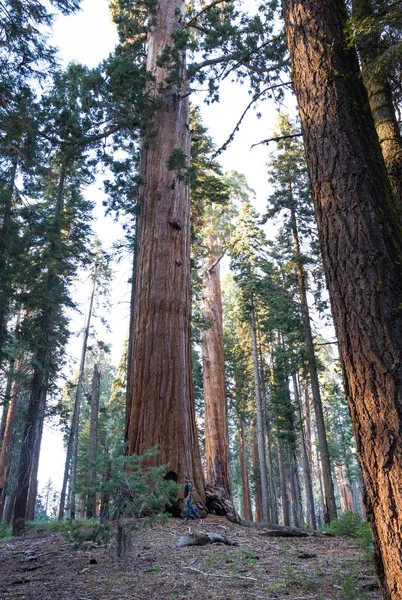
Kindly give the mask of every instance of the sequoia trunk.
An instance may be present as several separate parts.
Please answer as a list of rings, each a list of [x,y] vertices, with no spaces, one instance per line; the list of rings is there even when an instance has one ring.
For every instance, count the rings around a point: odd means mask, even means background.
[[[366,492],[367,515],[373,531],[376,553],[376,567],[383,599],[398,600],[402,597],[402,473],[400,466],[402,461],[402,313],[401,307],[402,289],[401,267],[402,257],[402,223],[387,176],[371,114],[366,91],[361,80],[356,52],[344,41],[347,13],[343,0],[282,0],[295,92],[297,97],[327,280],[338,339],[346,393],[351,413]]]
[[[202,317],[210,322],[210,326],[202,331],[203,376],[204,390],[205,436],[206,483],[210,485],[224,488],[227,496],[231,497],[228,456],[228,443],[226,411],[223,336],[221,291],[220,286],[220,265],[215,259],[206,261],[203,276],[202,303]]]
[[[152,17],[152,24],[148,36],[147,70],[153,73],[154,79],[149,85],[149,94],[158,97],[159,105],[153,117],[152,135],[142,145],[140,170],[141,180],[137,248],[136,289],[134,308],[133,339],[130,361],[127,434],[130,454],[142,454],[146,450],[157,445],[161,451],[155,460],[160,464],[169,464],[168,470],[174,472],[179,482],[183,482],[185,475],[192,479],[195,502],[202,513],[205,499],[203,474],[197,436],[191,377],[190,314],[190,242],[189,191],[186,178],[190,151],[188,92],[185,70],[185,52],[179,51],[174,75],[167,82],[167,76],[173,73],[166,67],[158,66],[158,59],[164,50],[173,44],[172,38],[183,26],[185,2],[181,0],[160,0]],[[182,500],[178,509],[184,509]]]

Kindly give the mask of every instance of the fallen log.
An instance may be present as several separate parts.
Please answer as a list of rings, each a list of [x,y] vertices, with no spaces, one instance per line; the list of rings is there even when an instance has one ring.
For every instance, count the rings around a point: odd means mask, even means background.
[[[241,519],[240,524],[243,526],[252,528],[261,529],[265,530],[264,534],[273,537],[308,537],[309,534],[297,528],[285,526],[280,525],[267,522],[260,522],[248,521]]]
[[[300,530],[293,529],[292,531],[276,530],[265,530],[260,533],[261,536],[276,537],[307,537],[310,535]]]
[[[213,533],[203,534],[195,533],[193,534],[188,534],[179,538],[177,545],[178,547],[193,546],[202,546],[214,543],[222,543],[227,545],[236,546],[238,545],[237,542],[233,542],[229,540],[224,536],[220,534]]]

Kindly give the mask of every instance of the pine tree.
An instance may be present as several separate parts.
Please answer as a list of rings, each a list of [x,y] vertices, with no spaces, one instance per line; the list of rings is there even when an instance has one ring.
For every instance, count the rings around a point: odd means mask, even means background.
[[[402,253],[401,221],[384,166],[354,48],[348,47],[345,38],[346,7],[341,0],[333,2],[297,2],[283,0],[282,4],[292,66],[292,77],[298,102],[327,281],[338,339],[346,394],[351,413],[366,492],[367,514],[373,531],[376,549],[376,566],[383,598],[396,600],[402,593],[402,573],[400,527],[400,517],[402,505],[400,463],[402,452],[399,434],[401,423],[399,405],[401,373],[402,323],[400,312],[401,285],[400,260]]]

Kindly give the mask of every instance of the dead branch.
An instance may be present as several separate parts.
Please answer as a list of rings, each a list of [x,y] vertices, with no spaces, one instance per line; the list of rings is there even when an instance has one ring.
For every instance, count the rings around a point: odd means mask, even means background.
[[[291,84],[291,82],[282,83],[273,85],[263,89],[262,91],[255,95],[251,101],[243,112],[235,127],[223,145],[212,155],[211,159],[213,160],[223,152],[233,140],[233,139],[241,124],[245,116],[253,104],[256,102],[268,91]]]
[[[278,142],[282,140],[292,138],[299,137],[303,134],[300,131],[300,133],[285,135],[281,136],[277,136],[264,140],[263,140],[258,143],[252,145],[250,149],[250,151],[253,147],[264,144],[268,144],[273,141]]]

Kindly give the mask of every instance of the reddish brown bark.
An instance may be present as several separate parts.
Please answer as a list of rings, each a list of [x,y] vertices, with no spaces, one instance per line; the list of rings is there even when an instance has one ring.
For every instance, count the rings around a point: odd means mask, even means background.
[[[169,463],[168,470],[175,473],[179,482],[183,482],[185,474],[194,481],[193,496],[198,509],[203,510],[205,486],[197,437],[191,378],[190,319],[190,241],[189,192],[183,171],[179,166],[169,171],[168,162],[175,155],[188,164],[190,151],[188,98],[184,52],[179,66],[180,74],[173,83],[166,83],[168,69],[157,66],[158,58],[166,47],[172,45],[172,36],[182,29],[185,2],[181,0],[161,0],[157,5],[148,39],[147,70],[153,73],[154,79],[148,90],[150,95],[158,95],[160,103],[153,119],[153,136],[144,141],[141,153],[140,175],[143,182],[140,192],[140,211],[138,222],[137,261],[132,350],[130,359],[131,371],[129,379],[127,437],[129,444],[129,453],[142,454],[145,450],[158,445],[161,454],[154,460],[161,464]]]
[[[20,382],[17,376],[14,380],[9,408],[8,409],[7,419],[4,433],[4,437],[0,457],[0,521],[2,520],[6,491],[6,483],[8,468],[8,466],[13,439],[14,426],[20,390]],[[17,374],[21,366],[17,362],[16,370]]]
[[[202,317],[210,322],[210,327],[202,331],[203,382],[204,386],[205,440],[206,475],[206,483],[210,485],[224,488],[227,496],[231,498],[228,452],[228,441],[226,411],[223,335],[221,290],[220,285],[220,266],[215,257],[206,261],[203,272],[202,305]]]
[[[350,511],[354,511],[354,505],[353,498],[351,490],[350,483],[347,476],[346,469],[344,465],[337,465],[336,468],[340,491],[342,508],[343,512]]]
[[[373,531],[376,551],[376,567],[383,599],[401,600],[402,595],[402,451],[402,319],[401,302],[402,222],[386,173],[355,51],[348,46],[344,38],[347,15],[344,3],[340,0],[282,0],[292,69],[292,77],[298,102],[326,275],[338,339],[346,394],[350,408],[366,492],[367,515]]]

